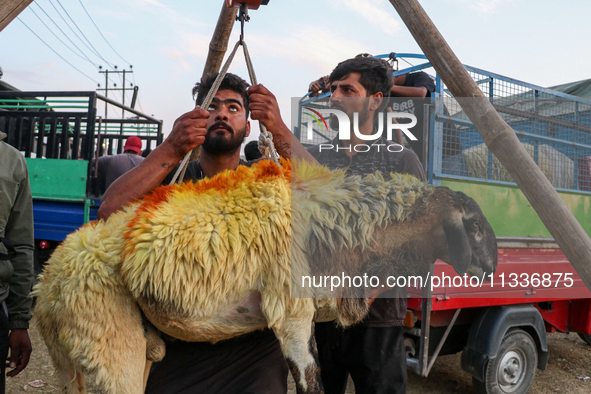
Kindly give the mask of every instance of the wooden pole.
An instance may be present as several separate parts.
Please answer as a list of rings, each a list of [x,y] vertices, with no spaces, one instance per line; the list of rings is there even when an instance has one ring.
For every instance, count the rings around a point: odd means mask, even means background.
[[[0,32],[13,20],[34,0],[5,0],[0,3]]]
[[[228,47],[228,43],[237,14],[238,8],[228,8],[224,0],[223,3],[222,8],[211,40],[209,46],[209,50],[202,76],[203,77],[208,74],[220,72],[219,71],[222,65],[223,59]],[[198,160],[200,153],[200,147],[194,148],[189,159],[191,161]]]
[[[210,73],[216,73],[220,71],[224,56],[227,50],[229,38],[234,24],[238,8],[229,8],[226,5],[224,0],[214,33],[209,45],[209,52],[203,72],[203,76]]]
[[[470,76],[428,16],[417,0],[389,0],[392,4],[421,48],[428,59],[482,136],[488,148],[494,153],[509,172],[565,254],[587,287],[591,290],[591,240],[551,184],[520,143],[514,131],[501,117]]]

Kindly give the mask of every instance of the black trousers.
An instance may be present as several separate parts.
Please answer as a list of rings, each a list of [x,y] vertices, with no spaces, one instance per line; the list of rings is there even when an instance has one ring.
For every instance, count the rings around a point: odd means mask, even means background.
[[[317,323],[316,328],[316,338],[318,346],[321,375],[326,394],[341,394],[345,393],[348,378],[350,374],[355,386],[355,394],[406,394],[407,369],[406,364],[403,334],[403,327],[362,327],[356,326],[346,329],[337,328],[334,323]]]
[[[0,303],[0,371],[1,375],[0,380],[0,394],[5,394],[5,383],[6,375],[5,377],[6,361],[8,356],[9,348],[9,320],[7,315],[4,309],[3,303]]]
[[[279,345],[279,342],[271,332],[259,332],[245,338],[241,337],[222,342],[215,345],[177,341],[167,344],[165,357],[160,363],[155,363],[150,373],[145,394],[287,394],[287,382],[288,368]]]

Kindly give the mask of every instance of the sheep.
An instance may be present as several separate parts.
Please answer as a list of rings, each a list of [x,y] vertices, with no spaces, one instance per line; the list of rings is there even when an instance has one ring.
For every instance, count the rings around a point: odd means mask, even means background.
[[[216,342],[267,327],[273,328],[293,375],[299,393],[323,393],[316,361],[312,321],[336,320],[342,325],[351,325],[363,318],[369,308],[369,288],[350,295],[339,289],[303,287],[303,276],[348,272],[352,275],[364,272],[377,276],[424,273],[438,257],[451,264],[460,275],[490,273],[496,270],[496,243],[493,231],[473,199],[445,188],[436,188],[405,175],[393,174],[386,181],[379,173],[362,178],[301,162],[294,164],[293,174],[290,161],[282,161],[282,167],[265,160],[250,167],[241,167],[195,183],[161,187],[103,221],[92,222],[67,237],[50,258],[35,290],[37,325],[48,347],[64,393],[84,393],[84,375],[94,374],[99,387],[108,394],[141,394],[151,362],[163,358],[164,346],[158,331],[182,340]],[[341,298],[353,295],[360,298]]]

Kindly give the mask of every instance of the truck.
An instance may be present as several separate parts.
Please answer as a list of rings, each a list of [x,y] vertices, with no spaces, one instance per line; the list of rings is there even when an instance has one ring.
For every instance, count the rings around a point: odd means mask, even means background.
[[[498,265],[495,274],[487,278],[460,277],[448,264],[437,261],[428,277],[409,286],[405,324],[405,339],[408,369],[426,378],[438,356],[461,352],[461,369],[471,375],[475,392],[480,394],[503,393],[523,394],[529,391],[537,369],[545,370],[549,357],[546,334],[550,332],[576,333],[591,346],[591,294],[507,171],[486,146],[481,136],[423,54],[390,53],[374,56],[392,63],[395,76],[424,70],[434,78],[436,89],[431,98],[414,110],[423,110],[423,134],[425,142],[423,160],[429,183],[465,193],[477,201],[496,234],[498,249]],[[591,80],[545,88],[470,66],[464,65],[469,74],[505,120],[515,131],[523,146],[553,185],[588,234],[591,234],[590,208],[591,203],[591,102],[589,97],[579,97],[569,93],[588,90]],[[337,133],[314,121],[314,113],[326,108],[330,92],[316,97],[306,95],[298,100],[298,114],[293,125],[293,133],[304,145],[326,143],[335,138]],[[398,69],[399,60],[414,65]]]
[[[69,234],[90,221],[96,219],[101,193],[100,187],[92,161],[102,156],[122,153],[125,140],[132,135],[142,138],[144,150],[150,151],[162,142],[162,121],[93,91],[73,92],[64,91],[48,92],[19,91],[7,85],[11,88],[0,92],[0,129],[7,134],[6,142],[16,148],[25,156],[29,173],[33,202],[35,249],[35,271],[38,275],[53,251]],[[105,106],[105,115],[109,115],[106,109],[111,109],[111,117],[98,116],[97,109]]]

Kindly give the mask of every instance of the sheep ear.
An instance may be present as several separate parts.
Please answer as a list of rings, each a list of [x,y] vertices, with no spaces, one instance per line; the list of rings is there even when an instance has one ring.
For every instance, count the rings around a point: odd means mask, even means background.
[[[463,276],[467,271],[471,261],[472,253],[471,246],[460,215],[456,215],[458,218],[450,218],[445,220],[443,226],[446,236],[447,246],[448,248],[449,262],[454,268],[458,274]]]

